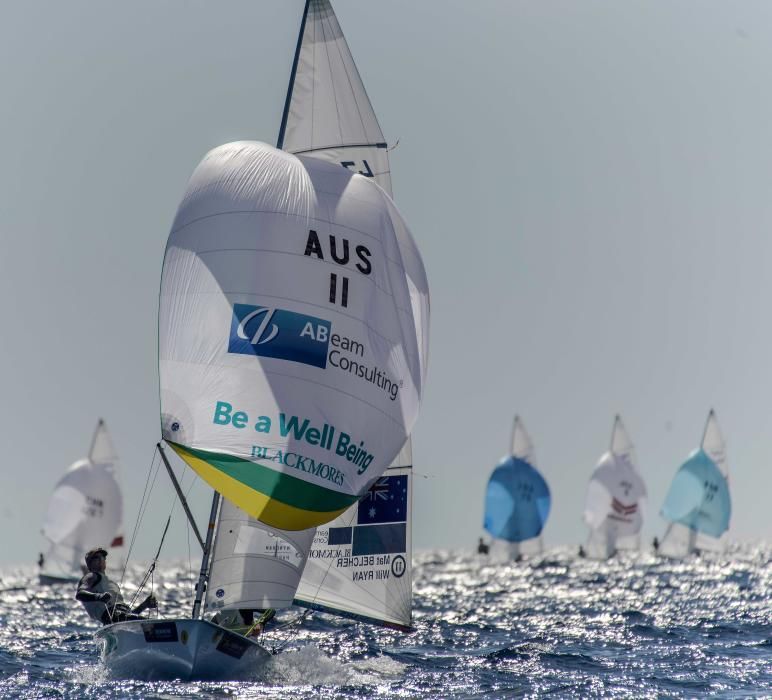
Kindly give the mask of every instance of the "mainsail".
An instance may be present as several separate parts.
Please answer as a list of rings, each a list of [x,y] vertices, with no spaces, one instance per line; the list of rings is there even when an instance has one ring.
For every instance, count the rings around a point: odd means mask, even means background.
[[[647,494],[645,485],[637,469],[637,462],[633,445],[618,414],[614,421],[609,451],[603,454],[589,482],[585,504],[584,519],[590,530],[586,553],[593,558],[607,558],[619,549],[639,548],[639,535],[643,521],[643,511]]]
[[[278,141],[279,148],[297,155],[304,154],[341,165],[357,173],[370,177],[392,195],[387,144],[347,43],[329,0],[306,0]]]
[[[49,501],[42,531],[49,544],[41,571],[41,577],[51,580],[59,578],[65,579],[78,578],[82,575],[83,556],[88,549],[95,546],[109,546],[112,554],[123,545],[122,527],[123,505],[118,470],[118,460],[104,421],[100,419],[96,427],[88,457],[72,464],[57,484]],[[114,556],[107,560],[114,565]]]
[[[484,528],[495,538],[510,543],[510,554],[515,558],[519,555],[522,543],[539,538],[550,511],[551,499],[549,488],[545,480],[536,468],[533,446],[520,418],[516,416],[513,428],[512,443],[512,453],[503,459],[494,470],[487,485],[485,503]]]
[[[731,516],[731,500],[729,490],[726,446],[713,409],[708,416],[700,448],[694,451],[676,473],[665,500],[661,513],[670,523],[659,550],[669,556],[681,556],[703,549],[717,550],[724,547]]]
[[[335,520],[317,530],[295,599],[298,605],[404,630],[411,630],[412,612],[412,459],[406,450],[402,450],[402,466],[392,465],[360,501]]]

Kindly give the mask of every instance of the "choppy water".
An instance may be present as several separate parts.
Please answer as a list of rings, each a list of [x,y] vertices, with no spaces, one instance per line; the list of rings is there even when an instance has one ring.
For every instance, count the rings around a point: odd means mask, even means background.
[[[120,698],[361,698],[384,697],[427,698],[492,698],[530,696],[583,697],[772,697],[772,547],[738,547],[722,557],[669,561],[642,554],[599,563],[580,559],[564,548],[520,564],[496,564],[476,556],[452,552],[426,552],[414,557],[414,633],[405,635],[315,613],[289,635],[276,631],[268,645],[288,642],[255,682],[234,683],[130,682],[112,680],[100,666],[91,635],[93,628],[73,598],[72,587],[38,587],[32,571],[3,571],[0,598],[0,698]],[[155,584],[164,615],[186,614],[189,609],[190,583],[186,566],[166,566],[165,575],[156,577]]]

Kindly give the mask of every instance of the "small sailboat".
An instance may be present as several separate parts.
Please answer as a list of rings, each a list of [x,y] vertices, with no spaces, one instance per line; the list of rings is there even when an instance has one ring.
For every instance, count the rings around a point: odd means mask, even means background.
[[[425,269],[411,235],[385,189],[390,186],[386,144],[328,0],[306,0],[281,127],[278,150],[257,142],[229,143],[210,152],[194,172],[172,228],[164,260],[159,317],[159,365],[163,438],[177,456],[215,490],[206,540],[198,536],[204,552],[192,618],[115,623],[97,632],[104,663],[116,674],[135,678],[234,679],[251,676],[269,652],[258,642],[218,623],[234,611],[285,608],[295,603],[401,628],[410,624],[410,434],[418,412],[426,372],[429,301]]]
[[[614,421],[609,451],[603,454],[589,482],[584,509],[584,520],[590,530],[585,552],[591,558],[606,559],[621,549],[638,549],[640,545],[640,532],[643,522],[643,513],[647,492],[644,482],[638,471],[634,447],[623,425],[621,418],[618,414]]]
[[[533,446],[520,417],[516,415],[513,426],[510,454],[501,460],[491,475],[487,485],[485,503],[484,528],[494,539],[506,542],[510,559],[519,560],[522,554],[542,551],[541,534],[550,511],[551,499],[549,487],[537,468]]]
[[[714,412],[711,408],[707,419],[700,448],[692,453],[679,469],[672,482],[661,511],[662,516],[670,522],[657,551],[665,556],[680,557],[705,550],[720,551],[725,548],[731,515],[731,501],[729,489],[729,476],[725,442]]]
[[[118,459],[105,423],[101,418],[96,426],[88,456],[72,464],[56,485],[48,503],[41,533],[49,543],[47,549],[40,557],[39,580],[41,584],[49,584],[77,582],[81,578],[84,553],[103,539],[110,544],[111,564],[119,562],[122,567],[123,529],[123,503],[120,482]]]

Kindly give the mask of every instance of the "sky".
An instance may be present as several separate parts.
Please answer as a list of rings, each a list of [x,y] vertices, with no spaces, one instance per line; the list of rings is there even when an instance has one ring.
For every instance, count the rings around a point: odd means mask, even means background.
[[[581,517],[587,480],[609,441],[614,415],[621,413],[637,451],[650,496],[643,536],[649,539],[666,527],[658,513],[674,471],[700,440],[708,410],[713,407],[727,439],[733,507],[731,540],[771,539],[772,439],[769,302],[772,297],[772,6],[767,2],[661,1],[333,0],[337,14],[387,139],[398,144],[391,154],[394,196],[424,256],[432,297],[429,377],[414,440],[415,491],[413,533],[415,549],[472,547],[482,533],[482,501],[488,475],[507,449],[513,416],[520,414],[533,439],[539,466],[552,487],[553,509],[544,534],[547,545],[576,544],[586,536]],[[232,140],[276,141],[303,0],[118,2],[7,2],[0,30],[0,215],[1,421],[5,455],[0,503],[0,564],[33,562],[43,545],[40,529],[47,499],[68,464],[86,455],[96,420],[105,417],[122,462],[127,530],[132,532],[160,430],[156,347],[158,293],[163,252],[174,214],[192,170],[209,149]],[[136,542],[137,557],[154,552],[171,503],[170,486],[160,474]],[[164,546],[167,557],[188,554],[187,532],[180,517]],[[202,518],[208,507],[207,490],[186,477],[194,508]]]

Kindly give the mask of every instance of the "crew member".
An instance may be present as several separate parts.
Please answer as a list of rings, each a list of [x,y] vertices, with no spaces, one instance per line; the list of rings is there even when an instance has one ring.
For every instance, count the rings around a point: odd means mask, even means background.
[[[142,619],[140,613],[150,608],[157,608],[157,601],[152,594],[132,610],[124,601],[118,584],[111,580],[105,572],[107,551],[101,547],[97,547],[88,551],[85,556],[85,560],[88,571],[79,582],[75,598],[82,603],[90,617],[106,625],[111,623]]]

